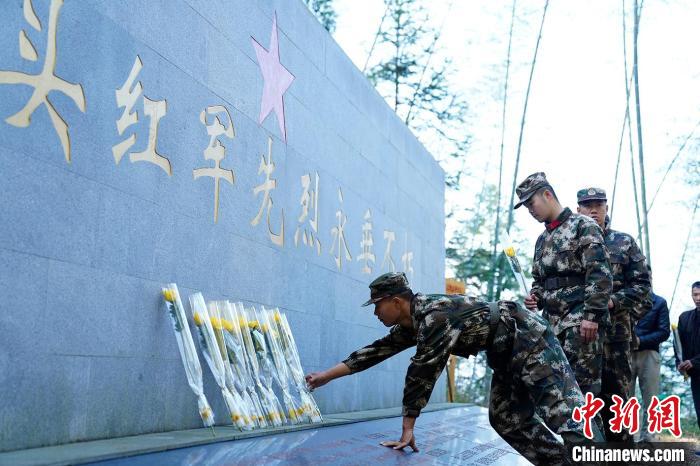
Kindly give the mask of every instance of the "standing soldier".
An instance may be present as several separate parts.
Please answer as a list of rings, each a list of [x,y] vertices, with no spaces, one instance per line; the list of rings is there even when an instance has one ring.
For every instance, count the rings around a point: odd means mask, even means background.
[[[609,321],[607,304],[612,286],[612,277],[602,232],[599,226],[588,217],[572,213],[569,208],[563,208],[542,171],[527,177],[516,189],[520,201],[514,207],[526,206],[529,212],[537,221],[545,223],[546,228],[536,242],[532,272],[533,282],[531,293],[524,301],[526,307],[531,310],[541,309],[561,343],[582,392],[600,393],[603,348],[601,339],[605,327]]]
[[[631,357],[631,347],[633,339],[633,329],[636,324],[651,307],[651,281],[645,258],[631,235],[609,229],[607,218],[608,205],[605,190],[598,188],[586,188],[577,191],[578,212],[591,218],[600,226],[604,233],[605,244],[608,251],[613,277],[613,290],[607,305],[610,313],[611,323],[604,339],[604,355],[602,375],[601,396],[607,407],[614,405],[612,395],[617,395],[626,401],[629,396],[632,376]],[[609,422],[613,415],[609,408],[600,411],[604,422],[606,441],[631,443],[634,438],[624,429],[619,433],[615,433],[610,430]]]
[[[402,449],[407,446],[417,451],[414,434],[414,424],[421,411],[427,404],[435,384],[451,354],[468,357],[486,349],[488,364],[493,370],[489,411],[490,423],[503,439],[534,464],[569,464],[566,447],[587,442],[584,432],[585,425],[572,420],[573,409],[584,405],[584,399],[560,345],[545,320],[510,301],[490,303],[462,295],[425,295],[412,292],[404,273],[386,273],[370,283],[371,298],[364,305],[375,304],[374,313],[383,324],[391,329],[388,335],[353,353],[344,361],[325,371],[308,374],[305,379],[311,388],[319,387],[334,379],[367,369],[412,346],[417,346],[408,368],[404,390],[402,436],[398,442],[382,442],[384,446]],[[602,433],[595,423],[590,423],[591,433],[596,441],[603,441]],[[551,432],[561,434],[564,444],[560,443]]]

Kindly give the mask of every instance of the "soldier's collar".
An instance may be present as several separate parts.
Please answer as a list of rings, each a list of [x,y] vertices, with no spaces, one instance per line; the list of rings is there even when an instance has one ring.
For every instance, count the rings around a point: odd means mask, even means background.
[[[570,217],[572,213],[570,209],[567,207],[563,209],[563,210],[555,220],[551,222],[545,224],[545,226],[548,231],[552,231],[559,226]]]
[[[413,293],[413,295],[410,302],[410,312],[413,324],[414,330],[417,326],[416,317],[416,306],[417,298],[420,293]]]

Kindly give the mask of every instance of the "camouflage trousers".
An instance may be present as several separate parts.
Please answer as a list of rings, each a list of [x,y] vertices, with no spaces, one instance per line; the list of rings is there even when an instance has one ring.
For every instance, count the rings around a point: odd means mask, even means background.
[[[566,447],[588,442],[583,433],[583,423],[573,422],[572,415],[574,408],[583,406],[584,398],[577,384],[570,366],[556,336],[548,328],[526,358],[522,367],[495,369],[492,378],[489,408],[489,417],[491,425],[504,440],[531,462],[536,465],[545,464],[549,466],[570,464]],[[594,441],[603,441],[603,436],[597,424],[593,423]],[[564,445],[556,439],[552,431],[561,435],[564,440]]]
[[[613,414],[609,407],[613,405],[612,395],[618,395],[626,402],[630,392],[630,388],[632,373],[630,344],[627,340],[618,342],[605,342],[603,346],[604,348],[604,353],[602,377],[602,383],[600,397],[605,403],[605,407],[601,412],[602,417],[604,424],[606,440],[610,442],[631,442],[633,437],[623,428],[621,433],[615,433],[611,432],[609,422],[612,418]]]
[[[594,341],[589,343],[583,343],[580,334],[580,326],[568,327],[557,336],[574,374],[581,391],[584,395],[588,392],[592,393],[596,396],[600,393],[601,387],[601,372],[603,360],[603,346],[602,341],[604,334],[604,329],[599,328],[598,338]]]

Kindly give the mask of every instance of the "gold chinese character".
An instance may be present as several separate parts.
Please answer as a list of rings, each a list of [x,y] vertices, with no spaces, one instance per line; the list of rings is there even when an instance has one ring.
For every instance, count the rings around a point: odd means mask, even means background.
[[[210,106],[201,112],[200,117],[201,123],[207,126],[207,133],[210,137],[209,145],[204,151],[204,156],[206,160],[210,160],[214,162],[214,167],[208,168],[198,168],[192,171],[195,180],[201,177],[210,177],[214,179],[215,186],[214,191],[214,218],[215,224],[218,220],[219,198],[220,179],[223,179],[231,184],[234,184],[235,176],[233,170],[229,170],[221,168],[220,163],[225,157],[225,146],[223,146],[218,138],[224,135],[231,139],[235,136],[235,132],[232,120],[230,114],[224,106]],[[215,118],[209,124],[207,121],[207,115],[211,115]],[[222,124],[220,116],[225,120]]]
[[[391,247],[394,240],[395,242],[395,232],[388,230],[384,230],[383,235],[385,240],[387,240],[387,244],[381,267],[380,267],[382,271],[386,270],[388,272],[395,272],[396,268],[391,253]],[[386,264],[386,269],[384,268]]]
[[[402,256],[401,259],[403,266],[403,270],[408,276],[409,280],[411,278],[414,272],[412,265],[413,256],[413,252],[408,250],[408,232],[405,235],[405,252]]]
[[[298,219],[298,224],[294,238],[295,246],[298,246],[300,236],[304,244],[313,248],[315,246],[317,251],[317,255],[320,255],[321,247],[321,243],[318,237],[318,218],[319,176],[317,172],[315,174],[315,189],[310,190],[311,180],[310,174],[306,174],[301,177],[303,191],[300,202],[302,207],[302,211]],[[310,226],[311,231],[301,227],[307,219]],[[313,209],[313,217],[309,219],[309,211]]]
[[[268,160],[266,161],[264,155],[261,156],[261,160],[258,171],[258,175],[264,172],[266,177],[264,182],[253,189],[253,193],[257,196],[258,193],[263,192],[263,197],[262,202],[258,213],[255,218],[251,221],[251,225],[255,226],[259,224],[264,210],[267,209],[267,221],[270,240],[276,245],[282,247],[284,244],[284,212],[282,208],[281,230],[279,234],[274,234],[270,225],[270,213],[273,205],[273,201],[269,192],[276,188],[276,180],[270,177],[276,167],[272,160],[272,138],[268,137]]]
[[[372,250],[373,246],[372,224],[371,217],[371,212],[368,208],[364,216],[365,223],[363,224],[362,231],[362,239],[359,246],[362,248],[362,253],[357,258],[358,261],[363,261],[362,273],[371,275],[372,269],[368,263],[375,263],[375,256]]]
[[[61,143],[66,161],[71,162],[70,140],[67,123],[55,109],[48,97],[49,92],[58,91],[68,96],[84,114],[86,105],[84,93],[81,85],[70,83],[60,78],[55,75],[57,48],[56,40],[58,17],[64,0],[51,0],[47,36],[46,54],[42,70],[39,74],[32,75],[19,72],[0,70],[0,84],[22,84],[32,87],[34,91],[25,106],[19,111],[5,120],[8,124],[18,127],[24,128],[29,126],[33,113],[40,105],[44,104]],[[19,36],[20,55],[26,60],[35,61],[39,58],[34,46],[29,39],[25,31],[21,30]],[[41,23],[34,12],[31,0],[24,0],[23,9],[25,19],[37,32],[42,30]]]
[[[132,163],[142,161],[157,165],[170,176],[172,172],[170,161],[165,157],[159,154],[156,149],[159,120],[167,114],[167,104],[166,100],[154,101],[143,95],[144,114],[150,118],[148,142],[146,148],[143,152],[130,153],[129,158]],[[138,112],[132,112],[133,107],[142,95],[143,88],[140,82],[134,83],[143,66],[141,58],[137,55],[129,75],[122,87],[115,92],[118,108],[125,107],[122,115],[116,123],[119,135],[123,134],[126,129],[139,122]],[[119,164],[123,156],[136,142],[136,135],[134,133],[128,138],[112,147],[115,163]]]
[[[342,267],[342,258],[344,253],[346,260],[352,260],[352,257],[349,252],[344,234],[344,230],[347,218],[343,213],[341,209],[336,212],[336,217],[338,220],[338,225],[332,228],[331,230],[334,240],[330,252],[333,256],[337,242],[338,251],[338,255],[334,256],[337,268],[340,270]],[[340,202],[342,205],[343,198],[341,189],[339,187],[338,192]]]

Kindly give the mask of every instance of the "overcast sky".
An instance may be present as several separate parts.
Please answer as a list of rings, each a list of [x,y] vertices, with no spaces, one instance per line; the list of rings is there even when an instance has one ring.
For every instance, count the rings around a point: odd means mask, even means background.
[[[625,103],[621,1],[603,0],[580,2],[552,0],[549,5],[530,96],[518,180],[535,171],[545,171],[563,203],[575,209],[577,188],[592,186],[603,187],[611,196]],[[700,2],[689,0],[646,0],[643,7],[639,39],[639,76],[648,204],[653,196],[669,164],[683,139],[690,133],[700,119],[700,61],[697,50],[700,39]],[[472,146],[466,158],[479,179],[484,172],[496,185],[501,126],[502,92],[512,1],[504,0],[442,1],[426,2],[432,25],[444,24],[435,63],[449,56],[453,60],[456,88],[465,94],[470,104]],[[650,212],[651,261],[654,269],[654,290],[670,302],[683,248],[689,231],[693,202],[700,188],[686,184],[684,166],[700,153],[697,142],[683,152],[665,182]],[[506,128],[504,186],[509,196],[529,67],[537,36],[544,1],[518,0],[513,39]],[[358,67],[362,69],[385,7],[382,0],[334,0],[339,19],[334,37]],[[674,322],[680,312],[693,307],[689,285],[700,278],[700,243],[700,215],[696,215],[694,228],[671,314]],[[622,153],[613,228],[630,233],[637,232],[631,183],[629,148]],[[533,243],[542,228],[524,209],[517,210],[514,219]],[[461,197],[463,203],[475,198],[481,183],[467,182],[468,196]],[[627,24],[631,39],[631,13]],[[631,64],[631,41],[627,45]],[[632,0],[626,2],[630,14]]]

